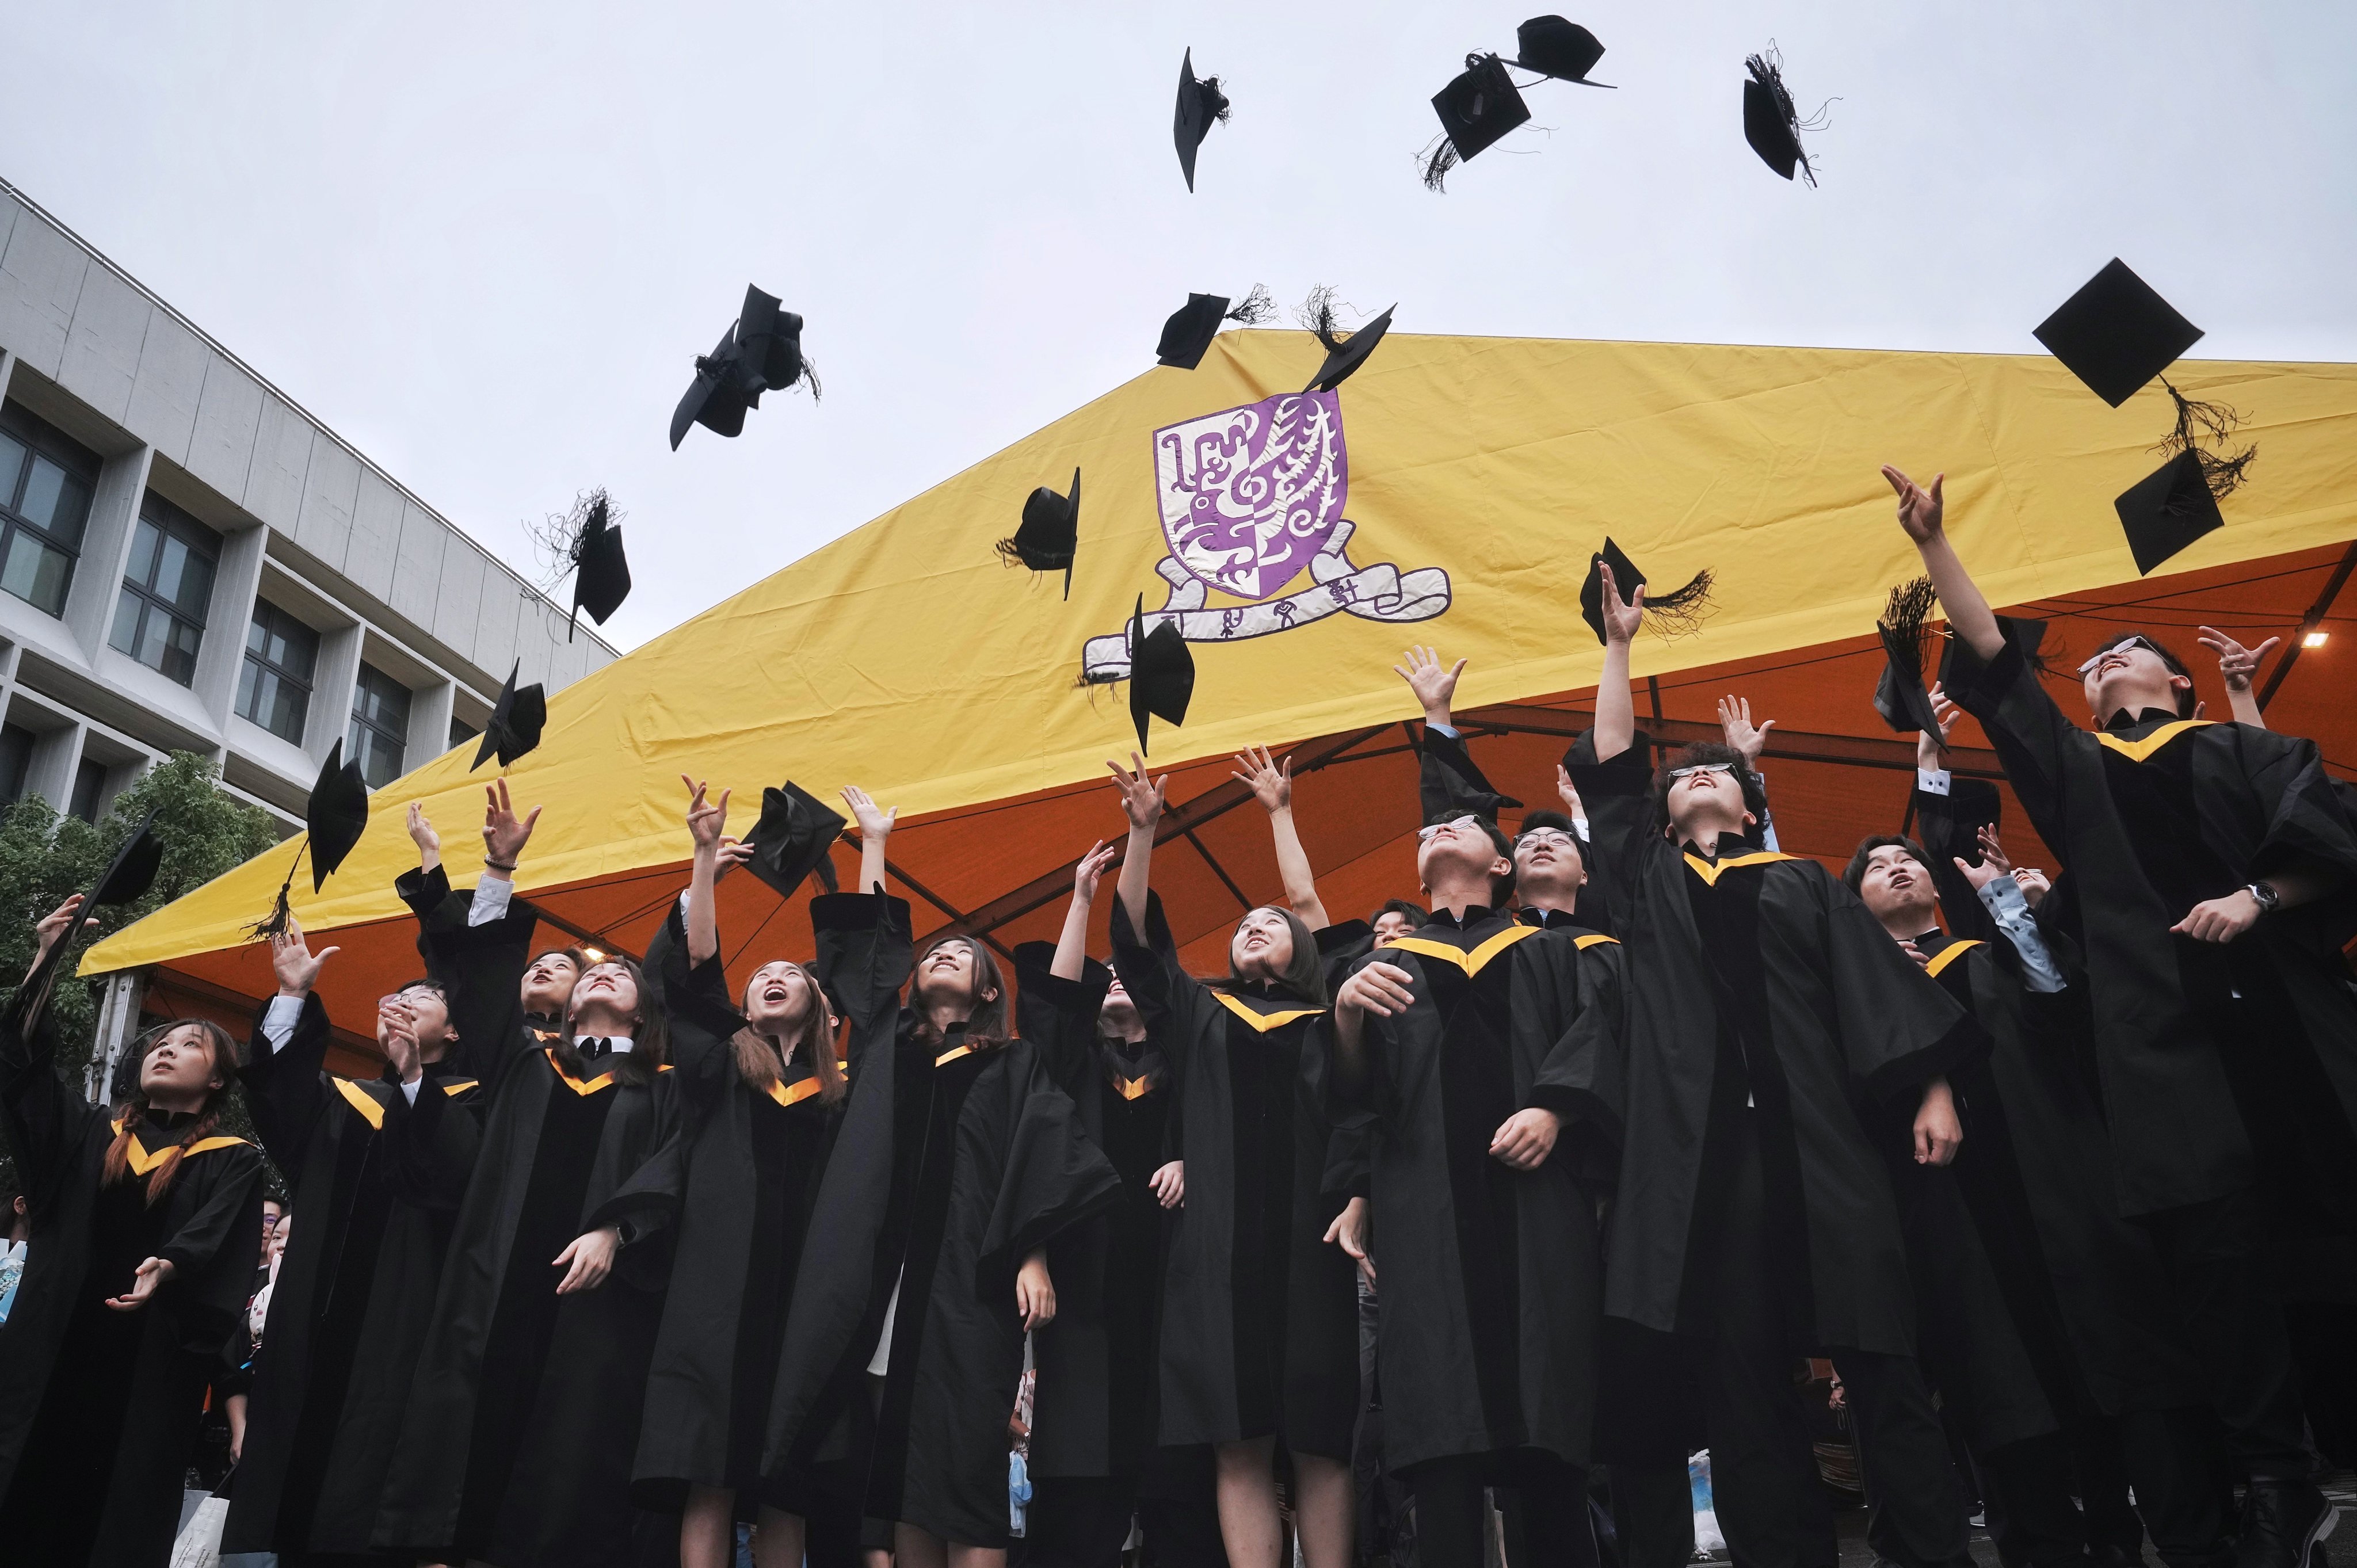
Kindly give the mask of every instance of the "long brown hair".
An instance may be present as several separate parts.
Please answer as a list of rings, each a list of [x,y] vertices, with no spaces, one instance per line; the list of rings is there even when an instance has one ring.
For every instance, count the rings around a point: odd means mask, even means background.
[[[188,1146],[215,1133],[222,1104],[236,1076],[237,1061],[234,1041],[225,1029],[207,1019],[182,1017],[149,1029],[133,1045],[134,1060],[141,1063],[154,1047],[185,1026],[197,1029],[208,1050],[210,1075],[223,1080],[219,1088],[209,1090],[203,1105],[146,1179],[145,1205],[152,1208],[167,1194],[175,1180]],[[149,1109],[144,1090],[135,1089],[123,1109],[120,1129],[107,1150],[102,1165],[102,1185],[112,1185],[126,1176],[137,1130],[145,1122]]]
[[[780,1081],[781,1063],[791,1061],[798,1051],[807,1054],[819,1086],[818,1096],[823,1104],[834,1105],[844,1097],[847,1084],[834,1050],[835,1018],[823,991],[812,969],[791,961],[777,961],[802,976],[812,1002],[810,1012],[791,1036],[760,1035],[749,1026],[737,1031],[731,1040],[737,1073],[747,1087],[762,1093]],[[748,983],[739,1002],[748,1010],[751,988],[762,971],[757,971]]]
[[[1282,918],[1291,937],[1292,953],[1285,971],[1274,982],[1276,987],[1306,1004],[1324,1008],[1329,1003],[1322,961],[1315,934],[1291,910],[1270,905],[1257,907],[1239,918],[1237,929],[1241,929],[1243,919],[1265,908]],[[1227,977],[1212,983],[1220,989],[1236,989],[1249,983],[1235,966],[1233,931],[1228,951],[1230,968]]]
[[[611,1069],[619,1082],[640,1085],[651,1081],[667,1058],[667,1030],[665,1015],[659,1000],[651,993],[640,964],[626,956],[615,952],[583,968],[568,997],[559,1037],[549,1045],[553,1058],[567,1073],[578,1077],[585,1066],[573,1043],[574,997],[589,970],[607,964],[621,965],[632,978],[638,997],[637,1012],[632,1020],[632,1049],[614,1060]]]
[[[915,1029],[917,1037],[937,1043],[942,1037],[920,1002],[918,978],[927,959],[942,946],[952,943],[963,944],[972,955],[974,981],[977,998],[966,1023],[965,1040],[978,1048],[1006,1042],[1009,1037],[1007,993],[1001,971],[986,947],[972,939],[959,935],[946,935],[931,940],[918,955],[909,983],[909,1005],[916,1014]],[[986,1001],[980,996],[985,992],[992,993]]]

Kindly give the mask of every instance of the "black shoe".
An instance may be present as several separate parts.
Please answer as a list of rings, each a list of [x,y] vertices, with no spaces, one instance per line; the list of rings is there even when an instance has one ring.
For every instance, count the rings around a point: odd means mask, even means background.
[[[2303,1479],[2254,1478],[2247,1488],[2236,1552],[2236,1568],[2309,1568],[2311,1552],[2333,1529],[2339,1510],[2319,1490]]]

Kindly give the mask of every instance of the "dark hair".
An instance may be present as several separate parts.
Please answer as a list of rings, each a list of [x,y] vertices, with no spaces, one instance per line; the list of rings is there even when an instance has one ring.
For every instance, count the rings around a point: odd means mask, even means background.
[[[1929,872],[1932,870],[1932,863],[1928,851],[1917,841],[1904,835],[1877,834],[1867,836],[1860,842],[1843,872],[1843,881],[1853,893],[1859,891],[1873,852],[1880,847],[1900,846]]]
[[[1277,988],[1309,1004],[1324,1008],[1329,1001],[1322,963],[1315,935],[1292,911],[1274,905],[1264,905],[1245,913],[1237,923],[1264,908],[1278,915],[1286,927],[1292,940],[1292,953],[1286,969],[1274,982]],[[1232,930],[1229,951],[1230,970],[1224,980],[1213,983],[1220,988],[1232,989],[1247,983],[1234,964]]]
[[[1371,927],[1387,914],[1398,914],[1407,918],[1413,926],[1421,926],[1430,918],[1429,912],[1424,908],[1406,900],[1395,897],[1388,899],[1367,918]]]
[[[918,1014],[914,1027],[919,1038],[937,1043],[942,1038],[919,1000],[919,987],[925,960],[943,945],[953,942],[963,944],[973,956],[976,1000],[966,1022],[966,1040],[978,1047],[1005,1043],[1009,1037],[1007,990],[1001,971],[986,946],[969,937],[950,933],[931,940],[919,951],[910,973],[909,996],[911,1008]],[[985,1001],[983,993],[993,993]]]
[[[575,965],[577,970],[586,970],[592,962],[585,950],[576,944],[543,949],[530,956],[525,966],[527,970],[546,957],[553,955],[564,956]]]
[[[791,1061],[797,1050],[808,1053],[822,1102],[832,1106],[845,1097],[846,1082],[835,1052],[835,1016],[818,978],[809,967],[791,961],[778,960],[802,976],[812,999],[811,1012],[789,1036],[759,1035],[748,1026],[732,1036],[733,1057],[741,1080],[749,1088],[763,1091],[780,1079],[780,1061]],[[770,965],[765,963],[748,981],[739,1001],[748,1003],[752,984]]]
[[[1492,908],[1503,908],[1512,896],[1515,881],[1512,873],[1513,843],[1492,819],[1460,810],[1448,810],[1434,813],[1424,825],[1434,826],[1455,822],[1468,815],[1474,816],[1487,835],[1498,857],[1504,860],[1510,869],[1503,875],[1491,875],[1490,904]]]
[[[212,1075],[223,1079],[220,1087],[210,1090],[202,1107],[183,1130],[179,1138],[146,1179],[145,1204],[151,1208],[164,1197],[176,1178],[188,1146],[214,1133],[239,1067],[234,1041],[224,1028],[206,1019],[182,1017],[150,1028],[137,1038],[130,1052],[132,1062],[144,1064],[145,1057],[156,1046],[185,1026],[198,1029],[207,1047]],[[128,1174],[130,1152],[135,1145],[135,1133],[145,1122],[148,1107],[144,1090],[135,1089],[123,1109],[120,1128],[107,1150],[102,1166],[102,1187],[119,1181]]]
[[[584,1066],[573,1044],[574,994],[579,991],[581,976],[602,963],[622,966],[632,979],[638,994],[638,1012],[632,1022],[632,1049],[615,1061],[613,1070],[617,1079],[626,1084],[650,1082],[667,1057],[667,1020],[661,1000],[650,988],[640,966],[624,954],[615,953],[583,967],[565,1006],[559,1036],[549,1047],[554,1059],[569,1073],[577,1074]]]
[[[1536,829],[1553,829],[1571,835],[1576,839],[1580,836],[1574,820],[1562,812],[1552,810],[1536,810],[1525,813],[1515,836],[1517,840],[1523,834]]]
[[[2175,693],[2175,705],[2179,718],[2189,718],[2193,715],[2198,700],[2191,671],[2177,655],[2158,639],[2147,633],[2137,631],[2124,631],[2114,636],[2098,645],[2091,658],[2094,658],[2132,640],[2140,639],[2154,650],[2172,675],[2186,677],[2189,685]]]
[[[1768,809],[1764,788],[1739,751],[1720,742],[1695,742],[1667,754],[1656,772],[1652,791],[1653,822],[1659,832],[1672,827],[1667,804],[1674,770],[1691,767],[1718,765],[1730,766],[1739,784],[1744,807],[1755,819],[1765,822]]]

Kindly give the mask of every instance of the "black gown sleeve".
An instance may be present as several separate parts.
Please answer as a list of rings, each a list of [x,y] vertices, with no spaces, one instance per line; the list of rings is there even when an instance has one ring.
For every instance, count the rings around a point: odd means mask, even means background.
[[[513,895],[503,917],[476,927],[467,923],[473,894],[450,891],[441,866],[429,873],[404,872],[395,888],[420,918],[419,949],[430,974],[445,985],[459,1042],[454,1064],[466,1075],[491,1087],[535,1046],[523,1028],[520,985],[530,961],[539,915],[527,900]]]
[[[1616,941],[1596,943],[1578,951],[1576,961],[1577,1010],[1562,1039],[1547,1053],[1530,1098],[1532,1103],[1555,1111],[1563,1120],[1555,1158],[1566,1161],[1577,1176],[1593,1188],[1609,1189],[1617,1185],[1620,1150],[1626,1136],[1628,1068],[1625,972],[1626,950]]]
[[[1578,736],[1564,756],[1563,764],[1588,812],[1590,837],[1584,848],[1588,875],[1602,887],[1615,913],[1625,912],[1650,843],[1662,838],[1653,822],[1650,736],[1640,729],[1626,750],[1601,761],[1595,757],[1592,729]]]
[[[1042,1058],[1019,1040],[1009,1047],[1007,1090],[1013,1100],[1005,1164],[976,1254],[976,1289],[987,1300],[1004,1290],[1025,1257],[1064,1230],[1112,1206],[1117,1199],[1121,1181],[1108,1159],[1085,1134],[1073,1102],[1049,1077]]]
[[[249,1042],[249,1058],[238,1075],[246,1092],[247,1107],[262,1147],[293,1184],[300,1184],[307,1162],[303,1157],[320,1118],[331,1109],[323,1065],[331,1026],[324,1004],[315,992],[305,994],[299,1016],[284,1048],[274,1047],[262,1026],[272,1003],[266,998],[256,1014]]]
[[[1419,755],[1419,801],[1422,822],[1428,822],[1469,812],[1493,820],[1501,809],[1521,807],[1523,801],[1496,791],[1473,760],[1462,736],[1447,735],[1426,725]]]
[[[1150,1036],[1160,1045],[1177,1074],[1183,1077],[1197,1042],[1220,1036],[1210,1032],[1220,1027],[1219,1006],[1205,985],[1187,973],[1181,963],[1157,894],[1149,889],[1146,932],[1143,940],[1131,923],[1125,902],[1115,897],[1110,922],[1114,951],[1114,969],[1138,1008]]]
[[[913,961],[909,907],[905,901],[875,892],[820,895],[809,906],[816,949],[814,970],[837,1011],[848,1025],[848,1072],[855,1078],[871,1052],[891,1050],[899,1014],[899,990],[909,978]]]
[[[1905,954],[1857,897],[1813,861],[1797,863],[1818,890],[1822,910],[1821,942],[1827,962],[1842,1049],[1850,1076],[1875,1099],[1888,1101],[1952,1069],[1987,1044],[1975,1023],[1941,985]]]
[[[71,1178],[79,1154],[95,1122],[105,1120],[105,1111],[91,1104],[59,1076],[55,1067],[56,1032],[48,1007],[37,1007],[27,1026],[28,999],[21,988],[0,1013],[0,1112],[5,1112],[6,1135],[31,1209],[52,1207],[59,1182]]]
[[[1067,1094],[1077,1098],[1093,1074],[1098,1015],[1113,979],[1113,972],[1098,961],[1083,958],[1083,973],[1076,979],[1059,977],[1050,972],[1056,945],[1042,940],[1019,944],[1014,950],[1017,989],[1016,1011],[1017,1034],[1039,1049],[1049,1078]]]
[[[397,1198],[419,1208],[455,1213],[463,1198],[480,1143],[480,1112],[487,1093],[479,1084],[454,1094],[442,1086],[448,1080],[430,1074],[422,1079],[414,1103],[405,1093],[396,1092],[388,1107],[382,1139],[389,1181]]]
[[[2001,799],[1995,785],[1986,780],[1951,777],[1948,794],[1916,789],[1913,798],[1919,839],[1932,860],[1929,868],[1950,933],[1957,938],[1996,942],[2001,935],[1993,917],[1954,862],[1959,857],[1971,861],[1976,849],[1979,825],[1997,826]]]
[[[174,1276],[166,1287],[183,1347],[195,1354],[221,1355],[242,1326],[241,1320],[260,1252],[260,1211],[265,1186],[265,1163],[260,1149],[242,1144],[183,1160],[176,1182],[188,1182],[185,1213],[155,1254],[173,1263]]]

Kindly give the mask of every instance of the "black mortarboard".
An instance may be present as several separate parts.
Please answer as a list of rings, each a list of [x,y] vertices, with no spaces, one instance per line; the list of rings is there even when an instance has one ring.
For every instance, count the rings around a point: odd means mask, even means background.
[[[2024,660],[2041,672],[2047,668],[2040,653],[2048,622],[2040,618],[2011,617],[2000,614],[1996,617],[2001,634],[2018,650]],[[1937,676],[1937,682],[1943,687],[1948,685],[1958,643],[1951,629],[1943,638]]]
[[[1351,334],[1346,339],[1338,339],[1333,330],[1330,305],[1321,305],[1314,314],[1315,324],[1310,328],[1327,350],[1325,360],[1304,391],[1330,391],[1356,371],[1372,353],[1389,328],[1395,304]]]
[[[2140,575],[2147,575],[2201,537],[2223,526],[2223,520],[2197,451],[2184,450],[2116,499],[2115,505]]]
[[[1216,77],[1199,81],[1193,74],[1190,48],[1184,53],[1178,90],[1174,121],[1174,141],[1189,189],[1192,191],[1197,151],[1214,123],[1225,123],[1230,117],[1230,103]]]
[[[596,493],[572,550],[576,569],[573,611],[568,627],[568,643],[580,611],[586,608],[601,627],[630,592],[631,581],[619,526],[608,525],[608,503],[602,491]]]
[[[1648,627],[1669,638],[1696,629],[1710,607],[1715,574],[1706,567],[1676,589],[1648,596],[1644,607]],[[1602,645],[1607,642],[1603,616],[1601,565],[1610,565],[1616,577],[1617,592],[1624,603],[1632,601],[1637,587],[1647,582],[1644,574],[1608,535],[1601,551],[1594,553],[1580,592],[1582,617]]]
[[[151,809],[133,832],[125,837],[110,862],[82,898],[74,920],[27,977],[22,993],[41,1005],[70,950],[82,932],[83,922],[92,918],[99,908],[133,904],[151,888],[159,867],[164,846],[154,828],[156,812]],[[35,1014],[28,1011],[20,1023],[28,1029]]]
[[[1606,49],[1589,30],[1554,14],[1526,19],[1517,29],[1518,58],[1513,63],[1522,69],[1536,71],[1552,78],[1593,87],[1609,87],[1586,80]]]
[[[1176,620],[1163,619],[1148,635],[1144,625],[1141,594],[1134,610],[1131,635],[1130,711],[1136,729],[1141,755],[1147,753],[1148,714],[1158,717],[1172,725],[1183,725],[1194,688],[1195,668],[1191,653]]]
[[[798,381],[807,381],[814,400],[819,394],[818,384],[801,351],[802,316],[782,310],[779,299],[748,284],[739,318],[727,328],[710,355],[696,357],[694,381],[675,408],[670,430],[671,446],[676,450],[691,424],[699,424],[726,438],[740,435],[747,411],[758,407],[763,391],[780,391]]]
[[[360,841],[369,816],[369,791],[358,759],[343,761],[340,738],[335,742],[309,795],[306,810],[309,853],[317,894]]]
[[[2204,336],[2121,261],[2114,258],[2034,330],[2038,339],[2110,406],[2118,407]]]
[[[1501,58],[1494,54],[1468,54],[1464,69],[1430,101],[1447,138],[1448,148],[1436,152],[1426,166],[1426,184],[1439,189],[1441,177],[1458,160],[1469,160],[1532,117]],[[1443,158],[1443,151],[1453,151],[1454,156]]]
[[[516,683],[520,670],[520,659],[502,686],[482,736],[470,772],[496,755],[502,769],[536,747],[547,717],[544,685],[537,682],[519,690]]]
[[[789,779],[781,789],[764,789],[760,814],[749,841],[755,852],[748,865],[757,877],[783,897],[791,897],[813,872],[830,894],[839,886],[829,852],[845,827],[845,820]]]
[[[1797,170],[1813,187],[1816,183],[1813,166],[1798,138],[1802,124],[1781,74],[1781,58],[1771,50],[1769,54],[1749,56],[1746,62],[1748,76],[1743,88],[1743,120],[1746,141],[1765,164],[1782,177],[1791,181]]]
[[[1927,576],[1892,589],[1877,629],[1887,659],[1878,676],[1872,704],[1891,729],[1900,733],[1938,733],[1939,726],[1923,679],[1922,629],[1938,600]]]
[[[1231,308],[1228,297],[1191,292],[1186,304],[1166,320],[1157,351],[1158,364],[1190,371],[1197,367],[1225,320],[1250,326],[1268,319],[1275,310],[1265,285],[1256,285],[1244,300]]]
[[[1081,471],[1076,467],[1069,496],[1044,486],[1034,489],[1025,502],[1021,521],[1014,535],[999,541],[995,548],[1003,559],[1014,559],[1036,574],[1061,570],[1064,574],[1064,598],[1069,598],[1072,564],[1076,553]]]

